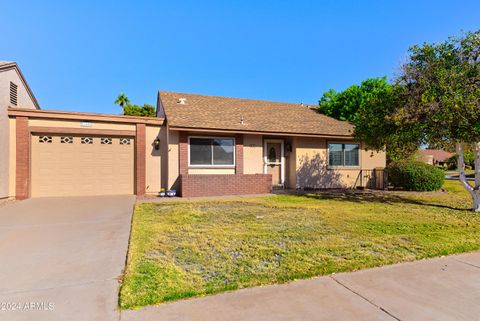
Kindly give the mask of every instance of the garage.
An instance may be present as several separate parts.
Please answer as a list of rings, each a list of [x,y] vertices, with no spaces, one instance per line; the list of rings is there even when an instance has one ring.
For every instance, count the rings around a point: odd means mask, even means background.
[[[36,134],[31,136],[31,197],[71,196],[106,195],[134,194],[134,173],[135,167],[134,149],[135,141],[133,137],[117,137],[61,134],[56,135],[48,134]]]

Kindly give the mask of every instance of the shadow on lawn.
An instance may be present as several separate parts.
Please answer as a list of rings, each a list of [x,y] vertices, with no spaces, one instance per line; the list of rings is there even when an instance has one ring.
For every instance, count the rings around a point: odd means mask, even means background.
[[[454,210],[461,211],[471,210],[471,208],[459,207],[425,201],[420,200],[393,194],[378,193],[319,193],[317,194],[299,194],[296,196],[311,198],[319,200],[336,200],[345,202],[360,203],[373,203],[396,204],[406,204],[427,206]]]

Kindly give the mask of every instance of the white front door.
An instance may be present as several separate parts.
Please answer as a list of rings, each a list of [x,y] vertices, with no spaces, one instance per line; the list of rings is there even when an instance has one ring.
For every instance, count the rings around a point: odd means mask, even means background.
[[[284,186],[285,180],[285,170],[284,141],[277,139],[268,139],[264,141],[264,174],[272,174],[272,184],[275,186]]]

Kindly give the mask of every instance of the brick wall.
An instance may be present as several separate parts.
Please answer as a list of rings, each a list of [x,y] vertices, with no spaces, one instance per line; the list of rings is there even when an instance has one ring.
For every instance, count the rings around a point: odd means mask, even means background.
[[[180,176],[180,192],[182,197],[213,196],[235,195],[260,194],[271,193],[272,185],[272,179],[271,174],[253,174],[223,175],[219,174],[213,175],[192,175],[184,174]]]
[[[238,174],[243,174],[244,170],[243,162],[243,134],[238,134],[236,135],[235,136],[235,162],[236,164],[235,169],[235,173]]]
[[[183,131],[182,130],[179,134],[179,173],[180,175],[184,174],[188,174],[188,133]]]
[[[135,160],[136,164],[135,166],[136,170],[135,177],[135,193],[137,196],[141,196],[145,195],[146,187],[146,153],[145,155],[146,147],[146,128],[145,124],[136,124],[135,150]]]
[[[184,174],[188,174],[188,136],[192,133],[181,131],[179,134],[179,173],[180,175]],[[235,134],[235,174],[243,174],[244,170],[243,149],[243,134]],[[209,137],[215,137],[215,135],[206,135]]]

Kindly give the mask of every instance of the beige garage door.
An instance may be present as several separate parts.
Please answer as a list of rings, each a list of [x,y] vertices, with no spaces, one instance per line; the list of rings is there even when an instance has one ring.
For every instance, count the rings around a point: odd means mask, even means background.
[[[32,135],[31,180],[31,197],[63,196],[134,194],[134,142],[133,138],[73,136]]]

